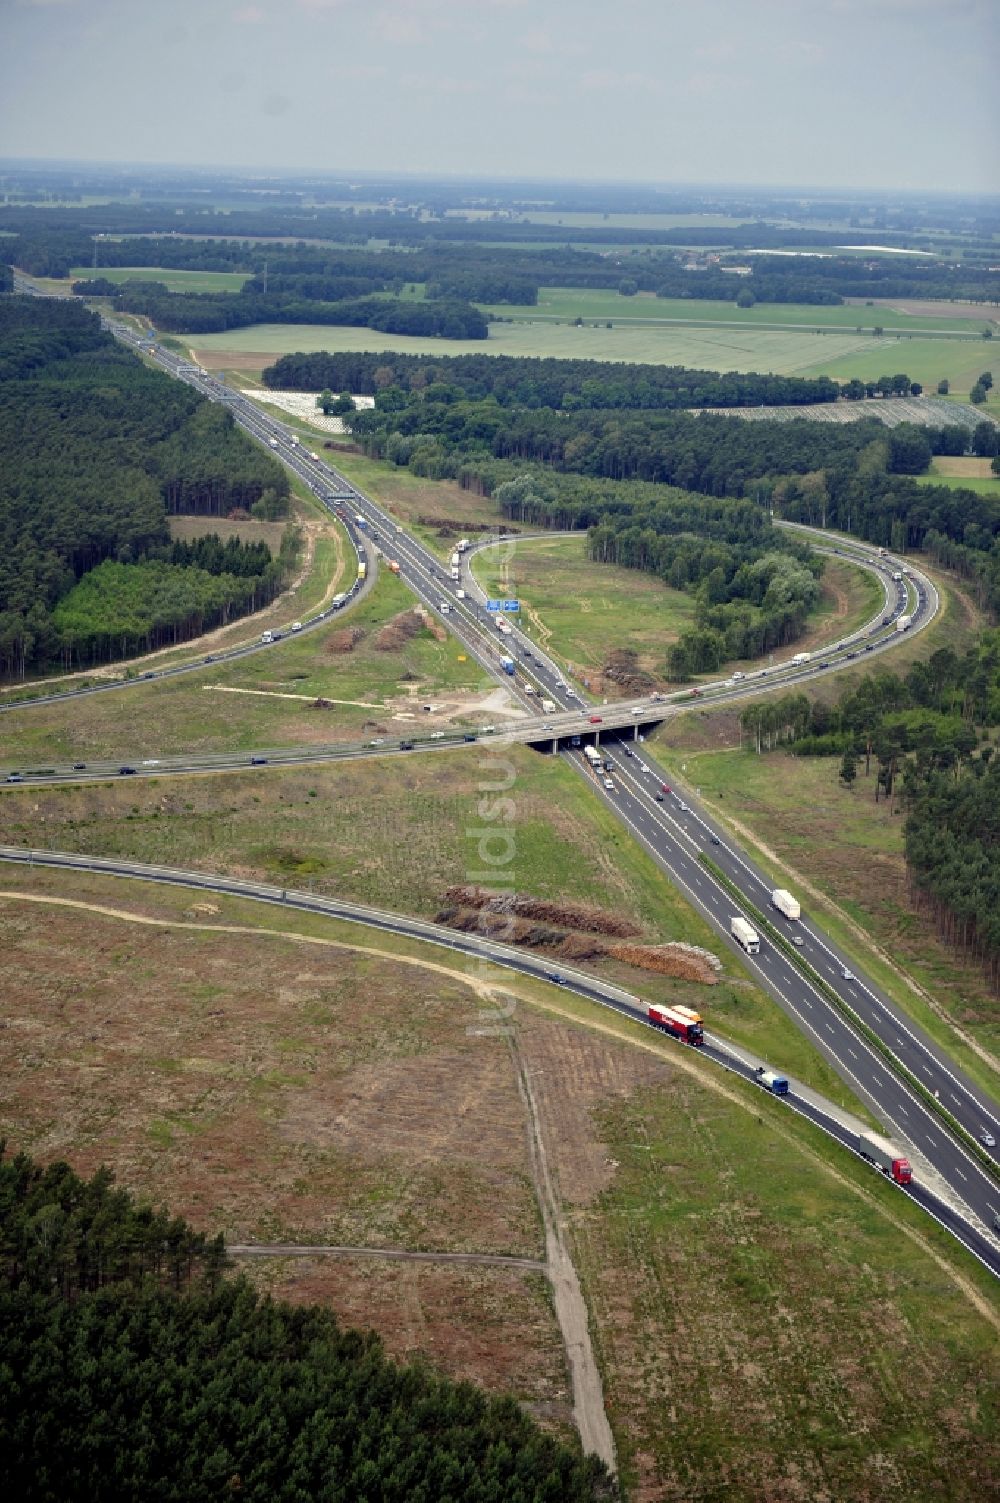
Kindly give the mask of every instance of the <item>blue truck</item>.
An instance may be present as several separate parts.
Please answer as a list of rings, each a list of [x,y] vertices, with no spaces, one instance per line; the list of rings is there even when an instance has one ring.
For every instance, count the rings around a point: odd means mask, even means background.
[[[507,674],[513,676],[515,673],[515,662],[513,658],[509,656],[500,656],[500,665]]]
[[[787,1095],[789,1091],[789,1082],[785,1077],[763,1067],[758,1067],[756,1071],[756,1077],[759,1083],[775,1095],[780,1096]]]

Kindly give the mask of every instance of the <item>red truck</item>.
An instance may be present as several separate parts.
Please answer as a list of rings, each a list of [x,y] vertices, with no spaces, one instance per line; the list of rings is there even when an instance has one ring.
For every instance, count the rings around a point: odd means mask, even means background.
[[[859,1135],[857,1144],[859,1153],[875,1165],[900,1185],[910,1184],[912,1179],[912,1169],[906,1157],[893,1145],[887,1140],[874,1133],[868,1132]]]
[[[656,1027],[687,1043],[700,1047],[704,1042],[702,1021],[700,1015],[686,1007],[668,1008],[651,1003],[648,1008],[648,1016],[651,1023]]]

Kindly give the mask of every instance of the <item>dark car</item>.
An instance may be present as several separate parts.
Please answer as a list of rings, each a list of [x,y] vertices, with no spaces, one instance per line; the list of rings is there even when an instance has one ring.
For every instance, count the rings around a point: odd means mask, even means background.
[[[874,644],[867,644],[864,649],[865,652],[870,652],[874,651]]]
[[[266,765],[268,760],[266,757],[256,756],[251,756],[250,761],[250,765],[253,766]]]
[[[660,802],[664,802],[664,796],[662,792],[657,791],[654,796],[656,801]]]
[[[463,740],[468,743],[472,743],[476,742],[476,736],[471,733],[467,733],[463,736]]]
[[[720,837],[716,834],[712,833],[710,836],[711,843],[717,846],[721,844]]]
[[[888,626],[890,623],[890,617],[883,617],[881,624],[884,626]]]
[[[547,980],[555,984],[563,984],[563,978],[558,973],[552,972],[547,972],[545,978]]]
[[[128,765],[123,765],[118,770],[119,776],[132,775],[136,774],[136,768]]]
[[[151,679],[155,676],[153,671],[147,671],[142,674],[144,679]]]
[[[830,660],[822,660],[819,665],[820,669],[825,669],[830,667]]]
[[[400,750],[412,750],[414,744],[412,741],[404,740],[399,743]]]
[[[18,773],[11,773],[4,779],[8,783],[22,783],[24,780],[22,775]]]
[[[691,697],[701,697],[702,691],[697,688],[693,688],[690,692]]]
[[[71,769],[75,771],[82,770],[86,769],[87,764],[82,762],[78,762],[73,764],[73,769]]]
[[[213,662],[213,655],[210,654],[205,656],[204,661],[207,665]]]

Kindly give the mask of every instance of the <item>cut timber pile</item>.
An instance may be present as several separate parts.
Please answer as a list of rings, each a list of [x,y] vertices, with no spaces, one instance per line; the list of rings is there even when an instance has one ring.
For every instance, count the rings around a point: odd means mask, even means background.
[[[444,896],[453,905],[479,910],[489,909],[501,914],[536,919],[565,928],[580,930],[626,938],[632,937],[640,932],[638,925],[593,905],[580,902],[564,901],[558,903],[526,896],[494,893],[474,886],[454,886],[447,889]]]
[[[422,616],[414,609],[408,609],[392,619],[381,628],[375,639],[375,648],[380,651],[391,651],[398,650],[423,630],[426,624]]]
[[[641,945],[629,943],[612,943],[595,933],[575,932],[550,926],[536,920],[492,907],[472,908],[452,905],[441,908],[435,920],[461,932],[472,933],[519,947],[543,950],[568,962],[605,958],[614,959],[637,969],[710,985],[716,984],[718,963],[716,958],[683,944]]]
[[[333,655],[350,653],[363,638],[365,634],[363,629],[359,627],[346,628],[332,636],[326,644],[326,652]]]

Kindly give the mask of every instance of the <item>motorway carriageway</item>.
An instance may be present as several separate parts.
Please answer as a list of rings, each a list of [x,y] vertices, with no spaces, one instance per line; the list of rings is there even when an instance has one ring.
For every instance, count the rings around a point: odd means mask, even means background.
[[[642,998],[585,973],[550,963],[494,941],[455,931],[429,922],[265,884],[166,867],[50,851],[33,851],[0,846],[0,861],[22,865],[74,870],[167,884],[259,901],[351,922],[440,946],[469,959],[474,978],[502,990],[505,969],[556,985],[651,1028]],[[906,1188],[887,1180],[896,1192],[916,1202],[996,1276],[1000,1277],[1000,1241],[984,1234],[957,1209],[916,1179]],[[789,1081],[789,1095],[770,1099],[799,1113],[856,1154],[855,1139],[836,1108],[827,1108],[820,1096]],[[705,1058],[755,1084],[755,1066],[745,1056],[706,1032],[704,1047],[697,1051]],[[502,998],[495,1013],[486,1010],[479,1015],[483,1029],[502,1027]],[[666,1048],[691,1048],[654,1029]]]
[[[746,957],[728,934],[733,901],[696,860],[697,838],[711,830],[701,810],[672,811],[641,796],[633,779],[619,775],[621,794],[597,788],[617,814],[786,1011],[820,1047],[838,1072],[897,1136],[921,1153],[961,1199],[988,1223],[1000,1212],[1000,1194],[993,1179],[932,1113],[780,951],[763,941],[759,958]],[[459,584],[450,580],[437,558],[340,474],[289,441],[285,427],[260,413],[253,403],[169,353],[156,348],[154,357],[174,374],[224,401],[241,425],[259,439],[279,438],[281,457],[330,507],[364,519],[363,532],[398,562],[402,580],[431,608],[491,676],[513,692],[528,713],[535,709],[522,689],[526,670],[542,694],[561,707],[549,720],[554,737],[600,733],[571,701],[582,697],[565,683],[561,670],[516,628],[496,646],[476,603],[456,600],[455,589],[473,583],[467,567]],[[803,923],[804,953],[843,1000],[864,1015],[865,1021],[973,1136],[989,1125],[1000,1136],[997,1108],[911,1022],[902,1020],[863,974],[849,981],[840,973],[846,964],[816,926]],[[768,882],[735,850],[710,847],[729,878],[758,906],[766,905]],[[931,581],[913,570],[915,598],[913,632],[933,618],[939,604]],[[755,697],[765,686],[757,679],[706,687],[702,703],[713,690],[713,703]],[[883,575],[887,564],[871,549],[839,539],[841,552]],[[803,668],[768,678],[766,688],[798,684],[825,671],[813,660]],[[640,701],[649,721],[686,705],[689,695],[658,702]],[[825,652],[830,659],[881,629],[880,619]],[[499,668],[499,651],[517,655],[520,680],[514,683]],[[909,603],[908,585],[898,590],[893,618]],[[899,637],[891,629],[871,645],[883,650]],[[650,779],[667,780],[643,752]],[[700,824],[690,832],[678,823],[678,816]],[[828,548],[830,536],[804,527],[815,536]],[[128,330],[127,343],[146,346]],[[517,737],[531,729],[522,725],[513,732]]]

